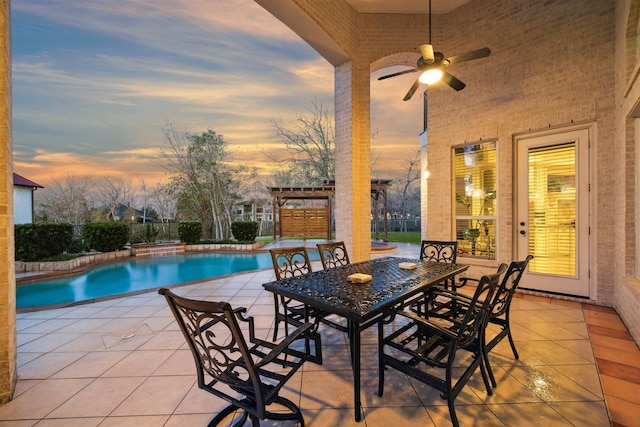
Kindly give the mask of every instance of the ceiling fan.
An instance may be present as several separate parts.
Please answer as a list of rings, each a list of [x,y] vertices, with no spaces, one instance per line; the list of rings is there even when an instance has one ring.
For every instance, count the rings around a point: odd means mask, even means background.
[[[382,80],[418,71],[422,73],[416,80],[403,99],[405,101],[409,100],[416,91],[421,83],[429,85],[441,80],[455,90],[460,91],[467,85],[446,71],[445,68],[453,64],[478,59],[489,56],[491,52],[488,47],[482,48],[446,58],[441,52],[435,52],[431,43],[431,0],[429,0],[429,44],[423,44],[419,46],[421,56],[418,60],[415,68],[398,72],[383,76],[377,79]]]

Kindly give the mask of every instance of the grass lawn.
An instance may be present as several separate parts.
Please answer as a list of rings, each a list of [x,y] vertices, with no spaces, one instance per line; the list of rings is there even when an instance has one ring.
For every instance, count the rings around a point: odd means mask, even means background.
[[[421,244],[421,236],[420,232],[387,232],[388,242],[407,243]],[[375,237],[375,234],[372,234],[372,241]],[[383,233],[380,233],[379,236],[383,238]]]

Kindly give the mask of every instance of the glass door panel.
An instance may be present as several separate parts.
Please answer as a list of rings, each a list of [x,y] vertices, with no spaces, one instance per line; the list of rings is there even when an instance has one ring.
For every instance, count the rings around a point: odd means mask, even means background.
[[[535,257],[530,263],[529,271],[533,272],[575,277],[576,273],[576,233],[575,222],[576,214],[575,161],[576,151],[575,142],[562,145],[529,149],[529,253]]]

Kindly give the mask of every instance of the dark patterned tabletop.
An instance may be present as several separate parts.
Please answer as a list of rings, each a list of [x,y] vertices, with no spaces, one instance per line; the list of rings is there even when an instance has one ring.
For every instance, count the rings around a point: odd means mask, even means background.
[[[305,275],[264,284],[264,288],[272,292],[289,297],[326,312],[338,314],[354,321],[361,323],[375,316],[396,304],[441,281],[446,278],[460,273],[466,270],[469,266],[458,264],[450,264],[395,257],[386,257],[315,272]],[[352,283],[346,278],[355,272],[372,276],[372,280],[364,283]],[[412,270],[402,269],[398,266],[403,262],[416,263],[416,268]]]

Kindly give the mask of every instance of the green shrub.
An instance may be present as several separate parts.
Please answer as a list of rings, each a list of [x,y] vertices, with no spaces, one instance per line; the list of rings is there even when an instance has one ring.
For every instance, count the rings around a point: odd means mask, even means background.
[[[258,232],[258,225],[256,221],[237,221],[232,223],[231,228],[232,233],[235,239],[240,242],[254,242],[257,236]]]
[[[154,223],[146,223],[144,236],[142,236],[142,240],[143,239],[145,243],[154,243],[160,231],[158,228],[157,230],[153,224]]]
[[[15,226],[15,259],[28,262],[42,260],[48,258],[58,256],[67,250],[71,243],[73,234],[73,225],[66,223],[53,223],[43,222],[31,224],[20,224]]]
[[[100,252],[109,252],[121,249],[129,241],[129,226],[123,222],[111,222],[100,222],[86,223],[83,227],[83,237],[88,247]]]
[[[77,254],[81,253],[86,252],[87,248],[86,249],[85,243],[83,239],[79,237],[73,237],[66,251],[70,254]]]
[[[183,221],[178,223],[178,232],[181,241],[187,244],[195,244],[199,242],[202,236],[203,228],[202,223],[195,221]]]

